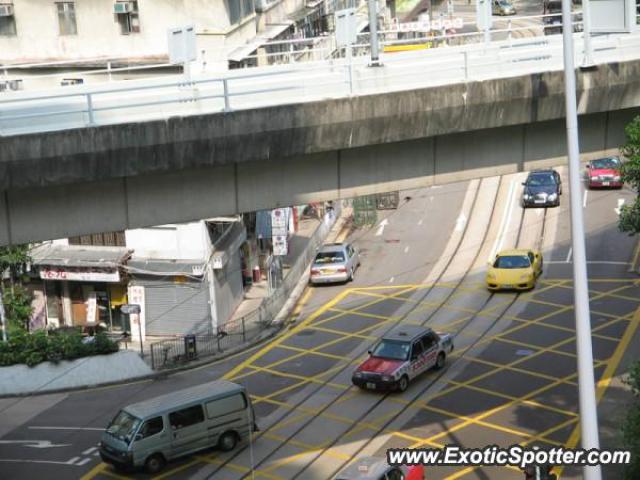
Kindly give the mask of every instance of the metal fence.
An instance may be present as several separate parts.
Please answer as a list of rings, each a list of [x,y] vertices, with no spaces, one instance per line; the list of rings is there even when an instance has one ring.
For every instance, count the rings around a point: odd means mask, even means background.
[[[310,238],[306,247],[288,271],[281,285],[269,296],[264,299],[258,309],[240,318],[218,326],[216,334],[206,335],[189,335],[171,338],[150,344],[145,358],[150,364],[153,369],[173,368],[193,360],[216,355],[241,346],[256,339],[269,328],[274,327],[274,320],[283,307],[324,241],[341,212],[341,204],[336,202],[333,215],[327,215]]]
[[[187,81],[172,79],[150,79],[115,82],[107,87],[86,85],[66,87],[37,94],[14,92],[0,97],[0,135],[9,135],[167,118],[172,116],[213,113],[324,99],[410,89],[562,69],[562,36],[553,35],[546,37],[523,38],[480,44],[457,46],[390,55],[384,58],[385,69],[370,69],[367,56],[301,64],[274,66],[240,71],[234,70],[219,76],[203,75]],[[640,56],[640,33],[596,36],[592,38],[595,64],[636,59]],[[576,60],[582,58],[582,42],[576,41]]]

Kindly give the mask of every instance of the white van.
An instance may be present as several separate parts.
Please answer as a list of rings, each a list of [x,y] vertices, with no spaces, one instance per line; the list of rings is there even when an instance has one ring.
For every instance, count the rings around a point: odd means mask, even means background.
[[[113,465],[118,469],[126,469],[134,467],[144,467],[150,474],[160,471],[169,460],[207,448],[216,446],[225,452],[234,449],[239,441],[257,429],[254,412],[249,396],[243,386],[227,381],[216,381],[203,384],[130,405],[120,410],[104,432],[100,444],[100,455],[103,461]]]

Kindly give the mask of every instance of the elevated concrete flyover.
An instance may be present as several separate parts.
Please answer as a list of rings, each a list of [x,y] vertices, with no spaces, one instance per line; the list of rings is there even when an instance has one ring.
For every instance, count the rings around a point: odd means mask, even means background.
[[[102,126],[0,138],[0,244],[17,243],[75,235],[178,222],[224,214],[415,187],[518,171],[536,166],[556,164],[566,154],[562,71],[496,79],[213,114],[173,117],[166,120]],[[600,65],[597,70],[577,73],[582,153],[614,149],[624,143],[624,125],[640,112],[640,60]]]

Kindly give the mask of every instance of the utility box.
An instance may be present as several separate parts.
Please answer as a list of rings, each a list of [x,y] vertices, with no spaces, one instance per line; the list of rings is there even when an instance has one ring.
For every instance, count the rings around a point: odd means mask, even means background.
[[[356,20],[356,9],[353,8],[336,11],[334,15],[335,21],[335,31],[336,45],[339,47],[351,45],[355,43],[357,37]]]
[[[170,64],[183,64],[197,60],[196,36],[195,27],[193,25],[177,28],[172,28],[168,30],[168,45]]]
[[[184,338],[184,342],[185,358],[189,360],[196,358],[197,356],[196,338],[195,335],[186,335]]]
[[[590,14],[591,32],[596,33],[609,33],[630,32],[636,29],[636,0],[589,0]]]

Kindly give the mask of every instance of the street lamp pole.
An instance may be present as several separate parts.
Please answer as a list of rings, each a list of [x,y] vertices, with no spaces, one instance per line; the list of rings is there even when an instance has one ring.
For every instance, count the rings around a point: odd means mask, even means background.
[[[592,45],[591,44],[591,33],[590,10],[590,0],[582,0],[582,18],[583,26],[584,54],[581,68],[590,68],[594,66]]]
[[[598,427],[591,336],[590,314],[584,233],[584,222],[581,198],[581,188],[576,97],[576,87],[573,42],[573,33],[571,25],[571,0],[562,0],[563,47],[566,113],[566,127],[569,164],[571,222],[573,258],[574,306],[575,312],[580,414],[582,446],[585,450],[599,449]],[[584,480],[601,480],[602,476],[600,466],[584,466]]]
[[[377,16],[377,0],[368,0],[369,28],[370,36],[370,40],[371,66],[380,66],[379,55]]]

